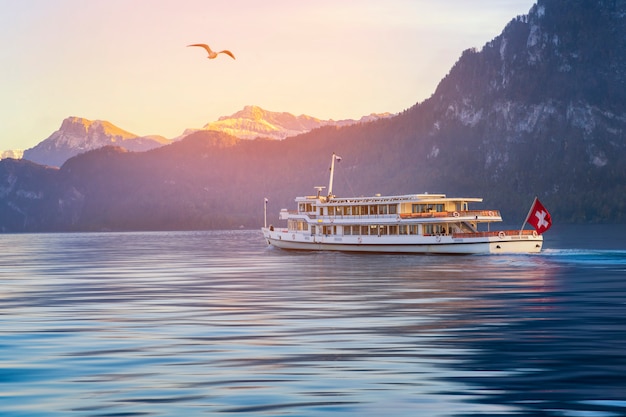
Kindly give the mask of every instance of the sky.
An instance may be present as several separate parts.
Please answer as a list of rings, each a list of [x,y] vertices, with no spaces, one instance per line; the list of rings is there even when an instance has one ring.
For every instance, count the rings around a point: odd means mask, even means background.
[[[371,113],[400,112],[429,97],[463,52],[469,48],[479,48],[502,32],[507,23],[517,16],[527,14],[535,0],[264,0],[0,0],[0,151],[33,147],[57,130],[65,118],[73,116],[106,121],[137,135],[158,134],[172,139],[188,128],[197,128],[240,110],[247,105],[257,105],[267,110],[303,114],[323,119],[356,119]],[[207,43],[215,50],[229,49],[237,59],[222,54],[210,61],[203,49],[186,46],[193,43]]]

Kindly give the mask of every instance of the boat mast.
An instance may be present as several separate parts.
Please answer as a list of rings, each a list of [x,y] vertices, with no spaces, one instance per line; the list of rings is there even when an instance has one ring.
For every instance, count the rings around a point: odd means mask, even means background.
[[[333,194],[332,195],[333,182],[334,172],[334,168],[335,160],[340,161],[341,161],[341,157],[336,155],[337,154],[333,153],[332,156],[330,171],[330,177],[328,189],[328,198],[332,198]]]

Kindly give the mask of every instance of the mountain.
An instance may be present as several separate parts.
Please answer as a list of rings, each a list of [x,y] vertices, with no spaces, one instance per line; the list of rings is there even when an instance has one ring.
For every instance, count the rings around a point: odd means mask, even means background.
[[[61,127],[49,137],[34,147],[23,151],[6,151],[0,155],[0,159],[11,158],[23,158],[43,165],[60,166],[70,157],[108,145],[118,146],[130,151],[141,152],[163,146],[171,141],[159,135],[141,137],[126,131],[106,121],[97,120],[93,121],[77,117],[69,117],[63,121]],[[374,114],[362,117],[359,121],[349,119],[340,121],[322,120],[306,115],[295,116],[286,112],[271,112],[256,106],[246,106],[244,109],[230,116],[219,117],[218,121],[208,123],[201,129],[186,129],[184,133],[174,141],[201,130],[209,130],[223,132],[244,139],[253,139],[257,137],[263,137],[282,140],[288,137],[304,133],[316,128],[329,125],[342,126],[390,117],[390,113]]]
[[[528,15],[517,17],[508,24],[501,35],[485,45],[481,51],[467,50],[438,86],[433,97],[414,111],[427,117],[430,126],[428,132],[431,144],[428,154],[446,166],[459,166],[451,177],[446,170],[441,181],[458,181],[456,176],[465,175],[490,200],[504,197],[520,205],[535,193],[560,210],[560,218],[569,221],[625,221],[626,143],[626,1],[542,0],[532,7]],[[455,142],[455,150],[447,149]]]
[[[524,16],[515,17],[496,38],[479,49],[466,50],[439,84],[432,96],[395,116],[348,126],[325,126],[280,141],[266,139],[244,140],[218,131],[200,130],[176,142],[140,154],[109,146],[70,158],[59,170],[10,159],[0,161],[0,231],[212,229],[261,226],[263,219],[263,200],[268,197],[268,222],[275,223],[279,208],[293,208],[293,197],[313,193],[313,186],[326,184],[332,151],[344,157],[336,167],[334,190],[338,196],[429,192],[460,196],[484,196],[484,207],[500,209],[506,222],[520,226],[536,194],[550,211],[554,223],[579,222],[626,223],[626,2],[615,0],[541,0]]]
[[[295,116],[287,112],[274,112],[263,109],[257,106],[245,106],[244,109],[229,116],[222,116],[216,121],[207,123],[202,129],[223,132],[242,139],[253,139],[259,137],[282,140],[288,137],[299,135],[323,126],[344,126],[390,117],[391,113],[375,114],[364,116],[358,120],[347,119],[338,121],[330,120],[322,120],[306,115]],[[188,129],[183,136],[194,132],[199,129]]]
[[[141,137],[121,129],[106,121],[97,120],[93,121],[77,117],[69,117],[62,122],[61,127],[46,139],[34,147],[24,151],[23,158],[43,165],[60,166],[71,157],[87,151],[110,145],[116,145],[132,151],[146,151],[170,142],[161,136],[151,136]]]

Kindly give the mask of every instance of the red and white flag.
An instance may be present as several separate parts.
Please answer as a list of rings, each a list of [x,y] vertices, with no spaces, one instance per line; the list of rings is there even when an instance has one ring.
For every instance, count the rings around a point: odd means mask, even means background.
[[[552,223],[551,217],[549,213],[538,199],[536,196],[526,221],[533,226],[537,232],[537,233],[541,234],[548,230],[551,227]]]

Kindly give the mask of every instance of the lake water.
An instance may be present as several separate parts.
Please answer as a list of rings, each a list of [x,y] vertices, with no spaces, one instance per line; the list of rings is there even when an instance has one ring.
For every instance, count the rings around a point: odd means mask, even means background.
[[[221,414],[280,416],[418,416],[523,415],[597,417],[626,416],[626,226],[556,226],[545,235],[544,251],[538,255],[462,256],[380,255],[328,253],[291,253],[267,247],[258,231],[0,235],[0,416],[205,416]]]

